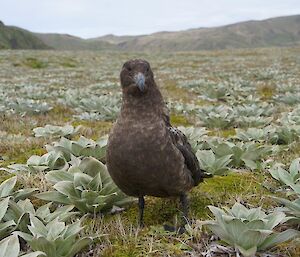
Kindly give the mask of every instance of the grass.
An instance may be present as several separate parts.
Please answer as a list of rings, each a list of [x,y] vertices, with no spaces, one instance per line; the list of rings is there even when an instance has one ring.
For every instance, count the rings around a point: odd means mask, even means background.
[[[276,91],[276,87],[274,85],[266,83],[261,83],[263,84],[259,84],[257,87],[258,94],[260,95],[262,99],[266,101],[267,100],[269,100],[275,95]]]
[[[46,68],[48,64],[45,62],[32,57],[27,57],[23,63],[24,63],[24,65],[33,69],[39,69]]]
[[[186,116],[177,114],[178,115],[172,114],[171,114],[170,118],[171,124],[173,124],[175,126],[185,126],[187,127],[192,125],[192,123],[188,120]]]
[[[233,136],[237,135],[236,134],[236,133],[235,129],[226,129],[220,130],[222,129],[216,129],[218,130],[213,130],[209,131],[208,135],[213,136],[217,136],[227,138]]]
[[[162,86],[162,92],[170,98],[174,100],[180,100],[183,102],[189,102],[195,97],[192,93],[185,89],[176,86],[176,82],[172,80],[165,80]]]
[[[82,136],[96,140],[110,131],[114,122],[100,121],[86,121],[74,119],[73,115],[78,113],[77,109],[66,106],[62,101],[58,101],[67,90],[81,89],[78,94],[89,92],[95,94],[108,93],[110,89],[92,88],[96,84],[116,82],[122,62],[140,54],[92,52],[84,52],[26,51],[2,51],[3,59],[0,63],[0,91],[12,98],[15,94],[29,98],[32,92],[27,92],[26,85],[39,85],[42,89],[50,87],[52,91],[41,100],[50,103],[54,108],[46,114],[20,116],[0,113],[0,130],[15,139],[0,141],[0,167],[6,167],[12,163],[25,163],[32,154],[42,155],[45,151],[44,145],[52,141],[33,138],[32,128],[48,124],[57,125],[71,124],[74,126],[83,125]],[[155,68],[155,76],[165,98],[174,102],[193,103],[199,106],[225,104],[219,101],[213,102],[199,98],[198,94],[185,88],[179,87],[179,82],[190,80],[202,80],[217,83],[227,83],[228,87],[243,86],[250,84],[252,90],[245,93],[277,105],[272,98],[279,93],[278,85],[292,84],[296,89],[300,82],[300,68],[293,64],[299,62],[300,48],[285,48],[280,51],[273,49],[232,50],[209,52],[183,53],[146,56]],[[142,229],[137,228],[138,207],[136,203],[131,204],[126,210],[119,214],[102,216],[98,215],[85,217],[84,222],[86,228],[84,233],[93,233],[101,235],[101,239],[77,256],[188,256],[198,256],[208,247],[210,236],[200,229],[193,230],[195,234],[174,235],[163,231],[162,224],[175,224],[180,219],[180,207],[177,198],[165,199],[146,197],[145,222],[146,226]],[[254,172],[245,171],[241,172],[232,171],[226,176],[207,179],[189,193],[190,201],[190,214],[193,221],[210,219],[209,205],[230,206],[238,200],[249,207],[261,206],[268,211],[277,205],[268,196],[272,193],[263,186],[269,182],[276,189],[276,184],[264,170],[258,170]],[[43,172],[36,174],[18,174],[20,187],[38,187],[42,190],[49,190],[50,186],[45,180]],[[288,164],[300,155],[300,148],[298,140],[271,158],[276,161]],[[171,122],[176,126],[199,126],[197,118],[187,114],[171,113]],[[292,243],[287,243],[274,250],[285,256],[299,256],[300,247]],[[228,138],[235,135],[235,129],[220,130],[211,128],[208,135]],[[284,71],[268,72],[276,57],[284,57]],[[292,110],[287,106],[278,104],[279,113],[274,114],[274,120],[280,119],[280,112]],[[13,175],[0,170],[0,182]],[[32,199],[35,206],[40,206],[43,202]],[[21,140],[13,135],[23,136],[26,140]]]
[[[73,68],[77,67],[78,64],[76,60],[72,58],[64,58],[64,60],[62,60],[61,65],[63,67],[69,68]]]

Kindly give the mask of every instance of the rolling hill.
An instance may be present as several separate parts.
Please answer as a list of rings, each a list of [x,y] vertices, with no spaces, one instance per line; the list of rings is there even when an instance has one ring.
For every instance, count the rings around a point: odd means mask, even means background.
[[[43,42],[43,41],[39,39],[32,33],[26,30],[17,27],[11,26],[7,26],[2,22],[0,20],[0,49],[49,49],[50,47]]]
[[[140,36],[119,42],[115,39],[114,39],[119,49],[130,51],[141,51],[145,50],[154,51],[188,51],[242,48],[269,47],[270,46],[285,46],[300,45],[300,15],[291,16],[274,18],[261,21],[248,21],[219,27],[209,28],[202,28],[176,32],[161,32],[143,36]],[[97,39],[100,40],[106,40],[105,36]]]
[[[47,45],[50,46],[55,49],[60,50],[117,50],[117,46],[114,45],[110,43],[105,40],[101,41],[97,40],[98,41],[90,40],[82,39],[82,38],[66,34],[46,33],[35,33],[33,34]]]
[[[88,39],[84,39],[70,35],[64,34],[33,33],[16,27],[10,27],[0,23],[0,48],[22,48],[43,49],[48,47],[59,50],[99,50],[122,51],[187,51],[210,50],[222,49],[245,48],[267,47],[282,46],[300,46],[300,15],[289,16],[273,18],[260,21],[249,21],[217,27],[192,29],[182,31],[170,32],[159,32],[147,35],[133,36],[116,36],[111,34],[100,37]]]

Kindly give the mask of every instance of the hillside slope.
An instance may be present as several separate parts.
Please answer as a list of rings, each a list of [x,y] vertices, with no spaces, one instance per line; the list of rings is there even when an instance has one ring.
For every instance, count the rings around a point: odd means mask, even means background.
[[[296,15],[294,16],[282,17],[259,21],[250,21],[219,27],[194,29],[185,31],[173,32],[166,32],[156,33],[149,35],[136,37],[135,39],[122,42],[117,44],[120,49],[127,50],[141,50],[160,51],[164,50],[171,51],[184,51],[207,50],[241,48],[268,47],[271,46],[285,46],[300,45],[300,15]]]
[[[104,41],[100,41],[86,40],[79,37],[74,36],[66,34],[46,33],[34,33],[34,35],[44,42],[46,44],[58,50],[116,50],[117,48],[116,46],[111,44],[108,42]]]
[[[8,26],[4,25],[4,23],[0,21],[0,49],[47,49],[51,48],[44,43],[44,42],[39,39],[33,34],[30,32],[20,28],[12,26]]]
[[[105,50],[114,51],[118,50],[123,51],[189,51],[208,50],[265,47],[288,46],[300,46],[300,15],[294,15],[292,16],[278,17],[260,21],[248,21],[224,26],[209,28],[202,28],[171,32],[159,32],[147,35],[131,36],[116,36],[111,34],[96,38],[86,39],[65,34],[45,33],[34,33],[15,27],[10,27],[0,23],[0,48],[25,49],[43,49],[48,47],[59,50]]]

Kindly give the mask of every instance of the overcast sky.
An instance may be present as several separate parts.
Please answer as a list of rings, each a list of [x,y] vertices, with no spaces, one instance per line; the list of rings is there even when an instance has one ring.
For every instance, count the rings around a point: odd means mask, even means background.
[[[128,35],[146,34],[159,31],[171,31],[202,27],[209,27],[223,25],[251,19],[263,19],[271,17],[296,14],[300,14],[300,0],[149,0],[145,1],[141,0],[0,0],[0,18],[5,24],[19,26],[35,32],[49,32],[66,33],[86,38],[99,36],[107,34]]]

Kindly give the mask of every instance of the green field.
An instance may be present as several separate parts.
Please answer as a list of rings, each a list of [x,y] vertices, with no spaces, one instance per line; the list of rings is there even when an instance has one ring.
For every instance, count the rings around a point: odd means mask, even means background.
[[[76,238],[93,237],[77,256],[201,256],[229,256],[226,251],[234,255],[240,247],[218,239],[203,221],[216,219],[207,206],[231,207],[238,201],[248,209],[260,207],[266,214],[278,212],[291,218],[270,229],[269,233],[279,233],[290,229],[299,230],[300,220],[300,161],[292,161],[300,157],[300,48],[267,48],[262,49],[152,54],[87,51],[59,51],[1,50],[0,56],[0,182],[17,175],[16,185],[7,194],[0,188],[1,206],[5,205],[5,199],[10,196],[7,211],[15,204],[21,207],[23,227],[19,224],[11,225],[11,231],[20,231],[30,234],[26,225],[34,226],[34,213],[28,209],[41,207],[48,202],[34,196],[40,192],[55,191],[53,179],[46,179],[45,174],[59,174],[55,170],[63,170],[62,174],[68,173],[71,166],[77,167],[84,157],[92,156],[105,164],[106,137],[118,115],[121,99],[119,73],[123,63],[132,58],[143,58],[150,62],[156,80],[170,109],[172,124],[181,128],[189,138],[203,169],[216,175],[190,191],[192,225],[187,227],[187,233],[181,235],[165,232],[161,225],[176,223],[180,216],[178,199],[162,199],[146,197],[145,228],[137,229],[137,203],[121,204],[125,209],[116,214],[111,214],[110,209],[117,200],[109,198],[112,204],[94,207],[92,202],[83,208],[76,206],[72,211],[80,211],[63,220],[54,220],[57,227],[61,226],[61,221],[71,225],[79,218],[84,229],[79,232]],[[272,247],[258,251],[257,257],[269,252],[272,256],[300,256],[300,242],[299,237],[291,241],[279,243]],[[33,129],[48,125],[60,126],[71,125],[78,130],[65,132],[61,130],[54,132],[40,129],[40,137]],[[39,189],[19,199],[14,192],[23,188],[35,188]],[[251,230],[251,239],[268,234],[255,227],[256,231]],[[31,242],[23,245],[22,251],[40,250]],[[0,240],[8,236],[10,232],[1,231],[2,223],[6,222],[5,214],[0,224]],[[50,208],[53,212],[67,203],[53,203]],[[247,240],[236,225],[237,240]],[[275,200],[273,196],[290,200],[283,210],[283,200]],[[83,187],[83,180],[78,182],[77,187]],[[120,199],[131,200],[120,194]],[[262,215],[258,208],[254,213]],[[52,256],[76,256],[59,254]],[[264,217],[258,223],[262,226]],[[291,162],[294,164],[288,173]],[[42,220],[45,225],[50,221]],[[216,247],[222,244],[225,248]],[[76,245],[75,240],[70,246]],[[98,163],[95,159],[87,158]],[[219,248],[220,254],[215,253]]]

